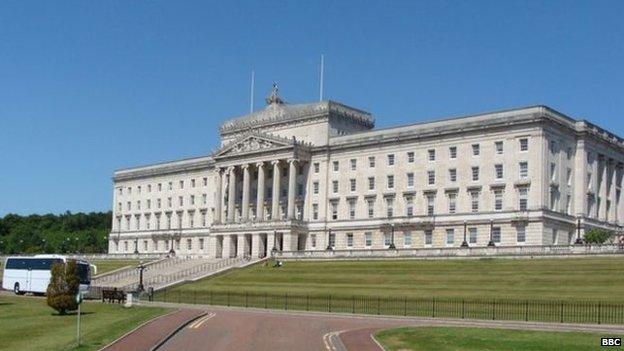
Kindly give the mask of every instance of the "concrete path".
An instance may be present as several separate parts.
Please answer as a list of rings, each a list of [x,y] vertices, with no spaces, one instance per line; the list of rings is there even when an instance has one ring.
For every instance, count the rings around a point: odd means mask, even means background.
[[[232,308],[215,306],[159,303],[152,302],[144,304],[171,307],[175,306],[209,312],[205,316],[188,325],[163,344],[158,350],[183,350],[187,351],[202,350],[253,350],[258,351],[267,350],[316,350],[339,351],[349,350],[366,351],[379,351],[379,347],[371,335],[382,329],[411,326],[446,326],[535,330],[542,331],[577,331],[601,333],[620,336],[624,334],[624,326],[562,324],[467,320],[376,316],[254,309]]]
[[[156,318],[140,326],[136,329],[128,333],[102,349],[104,351],[149,351],[163,343],[170,337],[176,333],[180,328],[206,315],[206,312],[200,309],[181,309]]]

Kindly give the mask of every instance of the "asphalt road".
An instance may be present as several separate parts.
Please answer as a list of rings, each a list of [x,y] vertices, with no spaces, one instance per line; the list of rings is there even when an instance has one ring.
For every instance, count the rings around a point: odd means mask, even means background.
[[[233,350],[242,351],[249,350],[260,351],[289,350],[316,351],[321,350],[334,351],[355,350],[360,351],[381,350],[370,335],[382,329],[406,326],[460,326],[494,328],[564,331],[608,332],[611,334],[624,335],[624,326],[578,325],[492,321],[449,320],[424,318],[402,318],[367,316],[355,316],[332,314],[225,308],[210,306],[164,304],[170,306],[204,309],[208,314],[188,325],[176,334],[158,349],[170,351],[179,350]]]

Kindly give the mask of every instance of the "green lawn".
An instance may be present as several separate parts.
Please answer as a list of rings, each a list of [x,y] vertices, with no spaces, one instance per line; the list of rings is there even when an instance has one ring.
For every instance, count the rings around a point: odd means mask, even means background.
[[[512,350],[516,351],[529,350],[533,351],[568,350],[600,350],[600,334],[568,332],[551,332],[471,328],[444,328],[425,327],[421,328],[404,328],[381,331],[376,335],[376,339],[389,351],[426,350],[451,351],[503,351]],[[617,335],[602,335],[612,337]]]
[[[108,272],[124,267],[135,267],[140,264],[140,260],[122,260],[112,259],[110,260],[98,260],[90,261],[90,263],[97,266],[97,275],[102,274]],[[145,263],[149,261],[144,261]]]
[[[594,299],[621,301],[624,288],[624,257],[594,257],[590,258],[548,259],[489,259],[467,260],[360,261],[304,262],[286,261],[283,267],[277,268],[255,265],[242,269],[236,269],[222,275],[172,288],[169,292],[192,292],[221,291],[278,294],[300,294],[346,296],[356,295],[365,296],[499,298],[575,300]]]
[[[47,306],[44,298],[17,297],[0,295],[0,350],[98,350],[141,323],[169,311],[162,308],[135,307],[128,309],[116,304],[103,304],[95,302],[85,302],[82,306],[82,333],[83,347],[76,348],[76,315],[58,316],[56,312]]]

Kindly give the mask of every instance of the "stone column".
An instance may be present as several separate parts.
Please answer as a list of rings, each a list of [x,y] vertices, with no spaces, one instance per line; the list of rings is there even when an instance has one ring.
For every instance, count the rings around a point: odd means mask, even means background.
[[[279,219],[279,210],[280,194],[281,174],[280,161],[278,160],[272,162],[273,166],[273,187],[272,192],[273,190],[272,207],[272,220]]]
[[[606,220],[606,205],[608,197],[607,194],[607,181],[608,177],[607,172],[607,160],[603,155],[601,160],[602,167],[601,172],[600,185],[598,191],[599,191],[600,205],[598,215],[598,219],[602,221]]]
[[[257,234],[252,234],[251,257],[256,258],[260,257],[260,246],[261,240],[260,234],[255,233]]]
[[[234,222],[235,218],[235,213],[236,191],[236,171],[235,167],[229,167],[229,173],[228,204],[227,209],[228,207],[227,220],[229,222]]]
[[[244,257],[244,256],[247,251],[245,236],[244,234],[240,234],[238,235],[237,236],[237,244],[236,257]]]
[[[610,207],[608,215],[608,221],[611,223],[616,223],[616,215],[617,213],[616,208],[617,204],[616,195],[617,173],[617,166],[613,159],[609,159],[610,177],[610,186],[609,191]]]
[[[622,183],[624,180],[624,167],[622,163],[618,162],[616,169],[617,169],[619,175],[616,177],[616,181],[619,180],[619,183],[616,183],[616,185],[620,190],[619,198],[617,195],[617,187],[616,190],[616,201],[618,202],[617,206],[616,221],[621,225],[624,221],[624,202],[623,204],[624,196],[624,190],[622,187]]]
[[[298,247],[298,234],[290,232],[284,232],[283,235],[283,246],[282,250],[285,251],[297,251]]]
[[[576,151],[574,163],[574,204],[575,214],[578,216],[587,216],[587,211],[586,207],[587,203],[587,192],[588,186],[586,183],[587,165],[587,156],[585,148],[585,141],[582,139],[578,141]]]
[[[267,249],[266,247],[267,252],[267,256],[270,256],[272,251],[275,246],[276,248],[275,239],[275,233],[273,232],[269,232],[271,233],[267,233]]]
[[[222,171],[219,167],[215,171],[216,174],[215,205],[214,217],[213,222],[216,223],[221,223],[222,207],[223,196],[222,189]]]
[[[243,190],[241,208],[242,206],[241,215],[243,221],[247,221],[249,218],[249,209],[250,187],[250,182],[249,165],[247,164],[242,166],[243,170]]]
[[[291,220],[295,218],[295,201],[297,185],[297,166],[296,164],[297,160],[289,160],[289,181],[288,188],[287,219]]]
[[[264,214],[265,180],[265,171],[263,162],[257,163],[258,179],[257,195],[256,212],[256,218],[261,221],[264,220]]]

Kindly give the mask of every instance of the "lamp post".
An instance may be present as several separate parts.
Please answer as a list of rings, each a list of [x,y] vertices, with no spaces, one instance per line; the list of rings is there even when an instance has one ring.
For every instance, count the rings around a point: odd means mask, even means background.
[[[45,238],[42,238],[42,249],[45,254],[46,252],[46,242]]]
[[[394,224],[390,224],[391,232],[391,242],[388,248],[392,250],[395,250],[396,248],[394,241],[394,238],[395,228]]]
[[[466,239],[467,233],[467,222],[468,221],[464,220],[463,225],[463,241],[461,245],[461,247],[467,248],[468,247],[469,247],[468,243]]]
[[[138,292],[140,292],[144,291],[143,278],[143,273],[146,268],[141,259],[139,266],[135,267],[139,270],[139,283],[137,288]]]
[[[581,216],[577,217],[577,222],[576,227],[577,233],[577,237],[575,241],[576,246],[577,245],[581,245],[583,244],[583,240],[581,237],[581,221],[580,217]]]
[[[331,229],[332,228],[328,229],[327,246],[326,250],[328,251],[332,251],[333,249],[332,245],[331,244]]]
[[[493,221],[494,220],[490,219],[490,239],[487,246],[490,247],[495,247],[495,244],[493,240]]]

